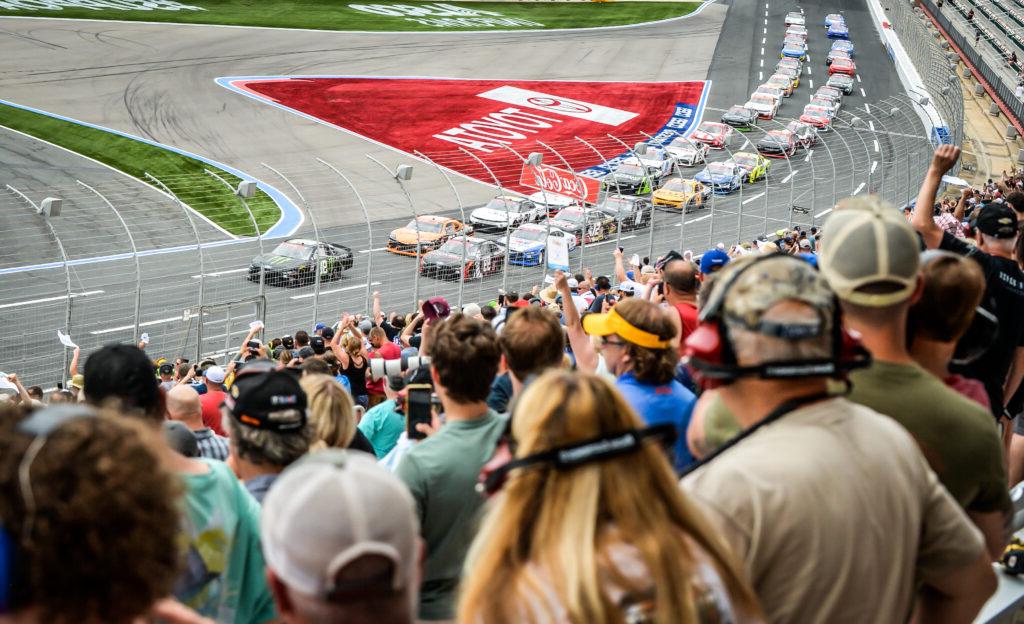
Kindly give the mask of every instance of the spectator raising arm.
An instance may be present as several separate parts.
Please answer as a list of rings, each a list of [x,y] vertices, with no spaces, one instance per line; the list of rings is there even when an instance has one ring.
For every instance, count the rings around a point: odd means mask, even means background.
[[[624,282],[629,280],[624,266],[623,252],[620,248],[616,248],[613,253],[615,260],[615,275],[617,282]]]
[[[19,403],[23,403],[27,406],[31,406],[32,402],[32,399],[24,385],[21,382],[16,374],[10,373],[7,377],[9,382],[15,385],[18,393],[14,401],[15,404]]]
[[[953,212],[953,216],[960,222],[963,221],[966,209],[966,205],[968,198],[972,197],[974,193],[973,189],[970,187],[963,188],[963,190]]]
[[[74,349],[72,358],[70,363],[68,372],[70,377],[74,377],[78,372],[78,365],[80,357],[80,347],[76,346]]]
[[[410,341],[414,334],[416,329],[424,320],[422,313],[417,313],[411,322],[406,325],[401,334],[400,338],[403,348],[407,348],[411,347]]]
[[[575,305],[565,305],[563,312],[569,341],[576,359],[577,370],[591,373],[596,370],[598,363],[598,357],[589,338],[583,329],[579,312]],[[567,282],[567,277],[560,269],[554,272],[554,284],[562,296],[563,301],[571,302],[572,294]],[[621,266],[621,253],[616,249],[616,267]]]
[[[941,145],[935,150],[931,164],[926,174],[917,197],[911,222],[912,226],[922,237],[927,248],[932,249],[938,248],[942,240],[943,231],[935,222],[933,218],[933,208],[942,176],[951,169],[958,159],[960,154],[960,147],[951,145]]]
[[[373,301],[372,305],[373,325],[379,327],[383,321],[383,315],[381,310],[380,297],[379,291],[374,291],[372,295]]]

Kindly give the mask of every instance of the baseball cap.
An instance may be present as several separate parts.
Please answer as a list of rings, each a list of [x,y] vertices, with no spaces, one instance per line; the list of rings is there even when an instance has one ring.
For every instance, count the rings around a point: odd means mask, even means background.
[[[327,327],[323,329],[321,335],[325,341],[329,341],[333,339],[335,335],[335,330],[331,327]]]
[[[825,221],[822,228],[829,233],[819,258],[819,268],[839,298],[855,304],[874,307],[884,307],[904,301],[911,296],[916,286],[919,269],[919,240],[915,232],[893,205],[875,196],[859,196],[842,199]],[[869,292],[870,286],[889,286],[883,291]]]
[[[700,272],[704,274],[708,274],[728,264],[730,260],[728,253],[723,250],[715,248],[707,251],[702,255],[700,263]]]
[[[661,270],[669,263],[675,260],[684,260],[688,259],[687,257],[674,250],[672,250],[658,260],[656,262],[654,266],[656,270]],[[692,252],[689,252],[691,256],[692,258]]]
[[[164,363],[159,366],[159,374],[164,375],[169,375],[173,374],[174,370],[174,366],[169,363]]]
[[[800,248],[806,249],[810,249],[811,248],[810,241],[806,239],[801,239],[799,243]]]
[[[642,289],[641,285],[633,281],[628,280],[619,283],[616,289],[623,293],[627,293],[632,296],[636,296],[642,294]]]
[[[992,203],[983,204],[976,212],[971,222],[971,226],[985,234],[998,239],[1007,239],[1014,238],[1017,234],[1017,228],[1018,222],[1016,214],[1012,208],[1003,203]]]
[[[463,314],[470,317],[475,318],[481,315],[481,309],[479,305],[475,303],[470,303],[463,306],[462,311]]]
[[[289,350],[294,348],[294,338],[290,335],[286,335],[282,337],[282,346]]]
[[[565,281],[567,281],[567,285],[570,289],[574,289],[579,287],[579,282],[574,278],[569,278]]]
[[[214,383],[223,383],[226,376],[224,369],[219,366],[214,365],[207,368],[204,373],[206,379]]]
[[[276,367],[269,363],[253,366],[247,365],[237,376],[223,403],[236,421],[253,428],[277,432],[288,432],[298,430],[304,427],[307,421],[307,399],[295,376],[281,368]]]
[[[314,332],[319,331],[320,331],[326,328],[328,326],[324,323],[321,322],[316,324],[314,328]]]
[[[373,323],[369,319],[365,319],[360,321],[358,325],[358,330],[365,335],[369,333],[373,327]]]
[[[305,359],[305,358],[313,358],[316,354],[312,347],[308,346],[304,346],[297,351],[297,357]]]
[[[322,355],[326,350],[325,342],[323,336],[310,336],[310,347],[316,355]]]
[[[372,455],[338,449],[328,449],[306,457],[290,466],[277,478],[262,504],[260,524],[262,547],[266,563],[285,584],[301,593],[332,601],[357,599],[378,578],[356,578],[344,572],[350,564],[365,557],[379,557],[390,563],[390,571],[381,581],[392,591],[402,591],[418,584],[419,527],[413,499],[404,485],[395,475],[378,465]]]
[[[448,317],[451,311],[450,306],[444,297],[433,297],[424,302],[421,309],[424,316],[427,321],[433,321],[437,319],[443,319]]]

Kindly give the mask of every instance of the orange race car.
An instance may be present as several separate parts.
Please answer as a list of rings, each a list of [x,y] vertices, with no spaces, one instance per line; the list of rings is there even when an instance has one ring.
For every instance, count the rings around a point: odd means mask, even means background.
[[[432,215],[423,215],[409,222],[406,226],[394,230],[390,233],[386,249],[391,252],[403,255],[416,256],[437,249],[453,236],[472,233],[472,228],[455,219]],[[419,247],[417,252],[417,243]]]

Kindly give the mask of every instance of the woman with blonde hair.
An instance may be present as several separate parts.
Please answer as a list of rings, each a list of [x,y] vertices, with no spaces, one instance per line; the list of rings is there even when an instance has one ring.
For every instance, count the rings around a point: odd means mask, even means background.
[[[353,317],[345,315],[339,323],[337,332],[330,343],[330,349],[338,359],[339,371],[349,379],[353,400],[364,408],[368,408],[369,398],[368,391],[366,387],[366,376],[369,366],[369,359],[365,346],[364,338]]]
[[[596,375],[551,370],[532,383],[519,400],[512,421],[512,434],[517,444],[514,461],[487,476],[486,489],[493,490],[507,477],[469,551],[458,612],[460,622],[470,623],[719,623],[762,622],[762,616],[753,593],[723,542],[679,488],[663,448],[650,438],[673,432],[669,425],[643,430],[643,423],[609,382]]]
[[[328,375],[322,374],[304,374],[300,381],[300,385],[306,394],[309,418],[314,430],[314,440],[310,447],[311,452],[329,448],[349,448],[373,453],[373,447],[365,437],[357,428],[358,423],[351,398],[341,384]]]

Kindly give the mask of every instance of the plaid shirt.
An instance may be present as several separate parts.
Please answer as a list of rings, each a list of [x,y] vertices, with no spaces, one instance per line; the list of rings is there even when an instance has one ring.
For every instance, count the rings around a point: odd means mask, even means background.
[[[219,436],[209,428],[203,428],[193,432],[197,441],[201,457],[217,460],[224,461],[229,457],[229,444],[227,438]]]
[[[951,213],[943,212],[940,214],[933,217],[935,223],[941,228],[952,235],[959,238],[964,238],[966,235],[962,223],[955,218]]]

